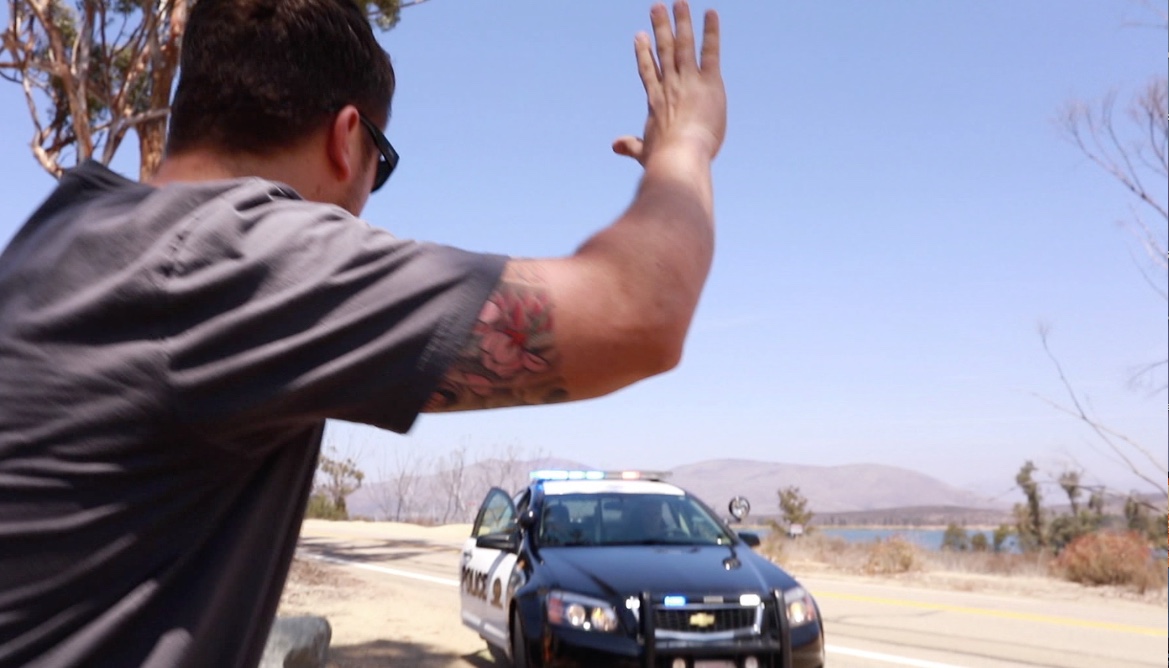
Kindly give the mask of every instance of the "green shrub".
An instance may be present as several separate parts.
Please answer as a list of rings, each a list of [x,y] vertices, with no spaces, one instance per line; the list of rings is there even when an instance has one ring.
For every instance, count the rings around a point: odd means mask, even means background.
[[[315,493],[310,496],[306,510],[305,517],[312,519],[339,520],[348,520],[348,515],[347,511],[337,508],[330,498],[326,495],[322,493]]]
[[[986,552],[991,548],[985,533],[979,532],[975,532],[970,538],[970,547],[973,552]]]
[[[969,537],[966,530],[955,523],[950,523],[947,527],[944,533],[941,549],[945,550],[960,551],[967,551],[970,547]]]
[[[1165,571],[1154,561],[1148,541],[1138,533],[1133,531],[1118,532],[1100,531],[1078,537],[1068,544],[1055,561],[1054,567],[1058,574],[1068,580],[1092,586],[1115,585],[1131,587],[1142,593],[1150,588],[1163,586],[1165,582]]]
[[[993,551],[997,553],[1003,551],[1007,541],[1015,532],[1011,526],[1003,524],[994,530],[992,541]]]

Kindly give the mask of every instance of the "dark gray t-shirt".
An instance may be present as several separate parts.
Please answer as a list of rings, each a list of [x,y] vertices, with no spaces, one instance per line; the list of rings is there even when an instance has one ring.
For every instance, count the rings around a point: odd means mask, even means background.
[[[331,417],[406,432],[462,343],[501,273],[505,258],[397,239],[336,207],[303,201],[288,187],[258,179],[151,187],[131,182],[91,161],[68,174],[0,256],[0,666],[179,666],[229,668],[257,663],[286,577],[315,468],[324,421]]]

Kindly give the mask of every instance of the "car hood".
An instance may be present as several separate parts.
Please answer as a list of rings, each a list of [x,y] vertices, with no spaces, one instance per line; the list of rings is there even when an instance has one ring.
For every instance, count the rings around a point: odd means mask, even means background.
[[[747,592],[763,593],[775,588],[786,590],[797,585],[796,581],[781,569],[744,546],[583,546],[545,548],[540,551],[550,586],[585,593],[595,593],[610,596],[625,596],[647,591],[657,594],[714,593],[736,594]]]

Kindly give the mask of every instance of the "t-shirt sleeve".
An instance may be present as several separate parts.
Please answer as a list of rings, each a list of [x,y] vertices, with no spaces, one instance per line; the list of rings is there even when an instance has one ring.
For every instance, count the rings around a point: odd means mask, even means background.
[[[506,257],[468,252],[441,245],[401,240],[334,207],[263,196],[220,200],[196,211],[163,273],[169,302],[169,364],[177,422],[236,442],[276,425],[331,418],[368,424],[402,433],[408,431],[431,393],[467,338],[481,308],[500,277]]]

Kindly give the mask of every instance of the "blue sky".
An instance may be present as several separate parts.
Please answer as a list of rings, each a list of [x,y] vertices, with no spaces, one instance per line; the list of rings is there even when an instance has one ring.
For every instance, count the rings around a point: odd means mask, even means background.
[[[1132,198],[1063,139],[1053,120],[1067,100],[1135,91],[1154,74],[1165,75],[1165,30],[1132,24],[1153,18],[1137,2],[1075,0],[834,2],[711,2],[723,19],[724,71],[730,107],[727,141],[714,167],[718,237],[715,264],[679,369],[604,398],[573,405],[423,417],[408,437],[340,429],[333,434],[343,446],[358,442],[372,472],[398,447],[427,458],[464,444],[484,452],[507,445],[604,467],[666,468],[710,458],[733,457],[819,465],[871,462],[902,466],[989,492],[1009,490],[1021,461],[1030,457],[1053,472],[1074,459],[1097,479],[1125,488],[1139,485],[1105,457],[1087,429],[1042,401],[1066,397],[1036,332],[1039,321],[1052,326],[1051,343],[1073,383],[1101,420],[1166,457],[1166,396],[1128,387],[1133,368],[1166,357],[1166,302],[1145,286],[1131,256],[1136,246],[1114,223],[1129,217]],[[645,105],[632,54],[633,34],[648,27],[648,2],[569,3],[540,1],[476,2],[433,0],[403,12],[401,25],[380,37],[397,67],[399,85],[387,134],[403,157],[399,169],[364,211],[370,221],[404,237],[517,256],[562,256],[622,212],[637,185],[638,166],[609,152],[613,137],[641,131]],[[31,127],[18,86],[0,85],[4,174],[0,244],[54,185],[27,150]],[[131,140],[113,166],[136,176],[137,160]]]

